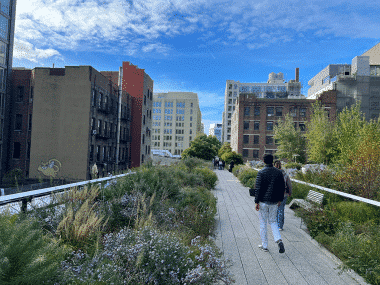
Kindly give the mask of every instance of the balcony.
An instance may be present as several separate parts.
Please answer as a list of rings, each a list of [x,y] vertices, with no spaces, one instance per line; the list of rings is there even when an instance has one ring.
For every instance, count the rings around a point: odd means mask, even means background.
[[[110,107],[108,105],[100,104],[96,106],[98,107],[97,108],[98,112],[100,112],[104,114],[110,114],[111,112]]]

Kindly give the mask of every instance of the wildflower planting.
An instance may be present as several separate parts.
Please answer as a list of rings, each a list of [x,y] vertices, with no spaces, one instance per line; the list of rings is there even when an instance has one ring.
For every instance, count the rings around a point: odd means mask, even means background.
[[[120,178],[116,184],[103,189],[93,185],[88,185],[81,190],[74,189],[54,199],[47,207],[33,210],[26,215],[0,216],[0,284],[212,284],[219,282],[230,285],[233,281],[228,271],[229,263],[223,259],[212,239],[216,209],[216,199],[210,190],[215,186],[217,178],[211,169],[211,165],[199,159],[189,158],[169,167],[153,167],[150,163],[135,170],[136,174]]]

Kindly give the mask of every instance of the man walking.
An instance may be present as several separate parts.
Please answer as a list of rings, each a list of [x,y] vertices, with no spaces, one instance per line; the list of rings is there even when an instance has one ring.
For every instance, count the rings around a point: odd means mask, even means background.
[[[255,190],[255,196],[256,210],[259,211],[260,227],[260,233],[262,244],[258,246],[264,251],[268,251],[267,224],[269,222],[273,234],[274,240],[278,245],[280,254],[286,252],[282,240],[277,221],[277,215],[278,207],[284,199],[285,184],[282,172],[273,166],[273,156],[270,154],[265,154],[263,158],[266,165],[263,169],[259,171],[256,179]]]

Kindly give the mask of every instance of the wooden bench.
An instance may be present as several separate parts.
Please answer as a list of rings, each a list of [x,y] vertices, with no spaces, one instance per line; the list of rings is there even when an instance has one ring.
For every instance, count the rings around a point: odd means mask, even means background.
[[[322,204],[324,195],[318,192],[311,190],[310,190],[306,198],[307,199],[293,199],[289,205],[289,208],[295,208],[296,206],[304,208],[305,210],[320,209],[320,205]],[[300,228],[302,225],[302,220],[301,218],[301,223]]]

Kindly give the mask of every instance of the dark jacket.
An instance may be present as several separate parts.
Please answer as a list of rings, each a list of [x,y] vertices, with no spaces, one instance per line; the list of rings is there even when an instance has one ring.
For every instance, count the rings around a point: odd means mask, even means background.
[[[266,165],[263,169],[259,171],[256,179],[255,190],[255,203],[264,202],[275,203],[283,201],[284,197],[285,185],[284,177],[282,171],[270,165]]]

